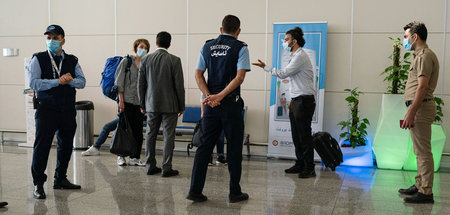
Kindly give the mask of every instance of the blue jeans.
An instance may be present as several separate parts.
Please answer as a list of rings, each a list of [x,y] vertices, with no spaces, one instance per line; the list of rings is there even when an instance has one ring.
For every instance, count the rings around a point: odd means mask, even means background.
[[[98,149],[100,149],[102,145],[106,140],[110,132],[115,130],[117,127],[118,121],[119,123],[119,118],[117,118],[107,123],[103,126],[102,130],[93,146]]]

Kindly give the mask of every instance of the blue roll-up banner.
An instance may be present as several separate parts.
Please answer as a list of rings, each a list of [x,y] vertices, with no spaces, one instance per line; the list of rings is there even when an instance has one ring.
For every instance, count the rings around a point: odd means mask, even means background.
[[[285,37],[285,32],[298,26],[303,30],[306,43],[303,48],[310,58],[313,67],[316,92],[315,98],[316,100],[316,107],[312,122],[312,132],[322,131],[323,125],[323,120],[325,76],[326,55],[327,35],[327,22],[297,22],[295,23],[274,23],[273,38],[273,44],[272,67],[279,69],[283,69],[289,62],[290,53],[281,47]],[[289,119],[289,102],[291,99],[289,90],[290,82],[290,78],[282,79],[272,76],[271,81],[271,90],[270,103],[268,156],[272,157],[289,158],[295,158],[295,150],[292,138]]]

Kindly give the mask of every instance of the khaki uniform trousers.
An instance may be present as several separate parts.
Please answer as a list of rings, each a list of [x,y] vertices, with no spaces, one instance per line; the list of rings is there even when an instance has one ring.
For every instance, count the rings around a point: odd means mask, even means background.
[[[434,164],[433,157],[431,149],[431,124],[433,123],[436,113],[436,105],[434,101],[427,101],[422,103],[421,107],[417,111],[415,118],[415,122],[414,127],[410,129],[411,138],[412,138],[414,152],[416,156],[417,162],[417,175],[415,178],[415,184],[419,191],[423,194],[428,195],[432,194],[432,190],[434,174]]]

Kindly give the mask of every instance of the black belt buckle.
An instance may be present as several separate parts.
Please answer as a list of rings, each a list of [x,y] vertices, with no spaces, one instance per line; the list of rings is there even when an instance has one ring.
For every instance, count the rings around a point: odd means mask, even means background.
[[[406,108],[407,107],[409,107],[413,102],[413,100],[407,100],[409,101],[405,101]],[[423,99],[423,102],[426,102],[434,100],[431,98],[425,98],[427,99]]]
[[[408,107],[412,104],[412,100],[407,100],[409,101],[405,101],[406,108],[407,107]]]

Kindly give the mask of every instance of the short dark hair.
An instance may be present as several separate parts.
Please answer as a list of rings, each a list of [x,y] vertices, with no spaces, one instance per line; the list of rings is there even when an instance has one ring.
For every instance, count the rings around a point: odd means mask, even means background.
[[[286,34],[290,34],[292,38],[293,39],[297,40],[297,44],[298,43],[300,47],[302,47],[304,46],[306,42],[304,38],[303,37],[304,34],[301,28],[299,27],[295,27],[295,28],[290,30],[286,32]]]
[[[133,48],[134,52],[137,52],[137,47],[138,49],[139,44],[144,43],[147,47],[147,51],[149,51],[150,47],[149,41],[145,39],[137,39],[133,44]]]
[[[416,21],[414,21],[410,23],[403,27],[404,30],[410,29],[411,35],[413,34],[417,34],[423,41],[426,41],[427,37],[427,29],[424,23],[422,22]]]
[[[158,46],[164,48],[168,48],[170,46],[171,42],[171,37],[170,33],[169,33],[165,31],[161,31],[163,32],[159,32],[156,37],[156,42]]]
[[[226,15],[223,19],[222,24],[222,28],[225,33],[233,33],[237,32],[240,27],[240,22],[239,18],[233,15]]]

